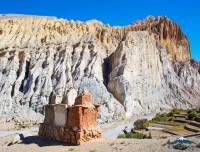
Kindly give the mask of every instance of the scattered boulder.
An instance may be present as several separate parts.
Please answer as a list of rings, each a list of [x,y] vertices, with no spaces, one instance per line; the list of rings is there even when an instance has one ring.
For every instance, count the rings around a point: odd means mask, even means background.
[[[6,145],[9,146],[22,142],[23,138],[24,140],[24,135],[22,134],[18,134],[14,136],[13,140],[9,143]]]

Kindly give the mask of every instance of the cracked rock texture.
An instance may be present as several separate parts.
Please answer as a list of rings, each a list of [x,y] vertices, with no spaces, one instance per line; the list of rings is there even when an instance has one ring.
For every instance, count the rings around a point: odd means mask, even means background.
[[[0,15],[0,113],[1,117],[5,117],[4,121],[40,121],[43,117],[43,105],[48,104],[52,95],[58,95],[63,97],[62,101],[72,106],[76,97],[85,86],[93,93],[93,103],[101,105],[101,109],[98,119],[99,123],[122,119],[127,116],[150,114],[160,111],[167,110],[174,107],[188,108],[199,105],[200,93],[200,63],[191,59],[189,44],[187,38],[181,31],[179,26],[165,17],[148,17],[143,20],[134,22],[127,26],[122,27],[116,26],[112,27],[95,20],[85,22],[75,21],[69,21],[52,17],[46,17],[15,15]]]
[[[199,63],[195,61],[180,62],[172,62],[169,60],[169,56],[166,51],[162,46],[155,41],[154,37],[147,32],[129,32],[119,45],[118,47],[111,57],[110,62],[111,67],[111,72],[109,78],[108,89],[125,108],[126,116],[130,116],[136,114],[150,114],[154,112],[158,112],[167,109],[171,109],[172,107],[183,108],[191,108],[191,106],[198,105],[200,104],[200,78]]]

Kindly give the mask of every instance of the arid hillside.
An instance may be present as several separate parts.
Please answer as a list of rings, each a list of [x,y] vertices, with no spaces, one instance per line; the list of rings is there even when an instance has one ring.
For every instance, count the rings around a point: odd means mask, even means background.
[[[191,59],[189,43],[186,36],[182,32],[178,24],[163,16],[157,17],[151,16],[123,27],[105,25],[99,21],[93,20],[85,22],[75,21],[69,21],[52,17],[27,16],[19,15],[0,15],[0,107],[1,123],[12,121],[38,121],[43,118],[43,105],[48,104],[52,95],[59,95],[66,102],[70,105],[74,104],[74,99],[85,86],[93,93],[93,102],[100,105],[101,110],[98,119],[99,123],[103,123],[121,119],[135,115],[147,115],[161,111],[168,110],[175,107],[182,108],[189,108],[195,106],[200,105],[200,63]]]

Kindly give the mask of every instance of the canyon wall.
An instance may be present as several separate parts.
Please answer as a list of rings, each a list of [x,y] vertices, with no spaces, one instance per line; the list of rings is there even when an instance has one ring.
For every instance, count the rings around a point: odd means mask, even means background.
[[[101,105],[98,118],[98,122],[103,123],[121,119],[129,116],[150,114],[161,111],[170,109],[174,107],[183,108],[188,108],[199,105],[200,93],[200,69],[199,62],[191,60],[189,45],[187,38],[181,31],[179,26],[165,17],[150,17],[123,27],[106,25],[98,21],[94,20],[84,22],[76,21],[69,21],[52,17],[46,17],[15,15],[0,15],[0,116],[6,117],[6,121],[37,121],[43,118],[43,105],[48,104],[52,95],[59,95],[70,105],[74,104],[74,99],[85,86],[93,93],[93,103]]]

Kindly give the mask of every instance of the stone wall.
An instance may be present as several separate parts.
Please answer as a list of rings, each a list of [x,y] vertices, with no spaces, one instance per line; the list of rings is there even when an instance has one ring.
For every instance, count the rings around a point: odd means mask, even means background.
[[[66,127],[60,127],[45,125],[43,122],[41,125],[40,123],[39,134],[39,135],[47,138],[51,140],[55,140],[63,142],[69,144],[75,145],[79,145],[83,143],[84,142],[88,141],[92,139],[101,138],[101,136],[102,130],[99,128],[88,129],[82,130],[71,130]]]
[[[70,108],[68,113],[68,117],[67,126],[71,128],[73,128],[75,126],[79,129],[83,128],[81,129],[93,128],[97,126],[97,120],[98,108],[91,108],[79,106],[75,106],[71,108]]]

